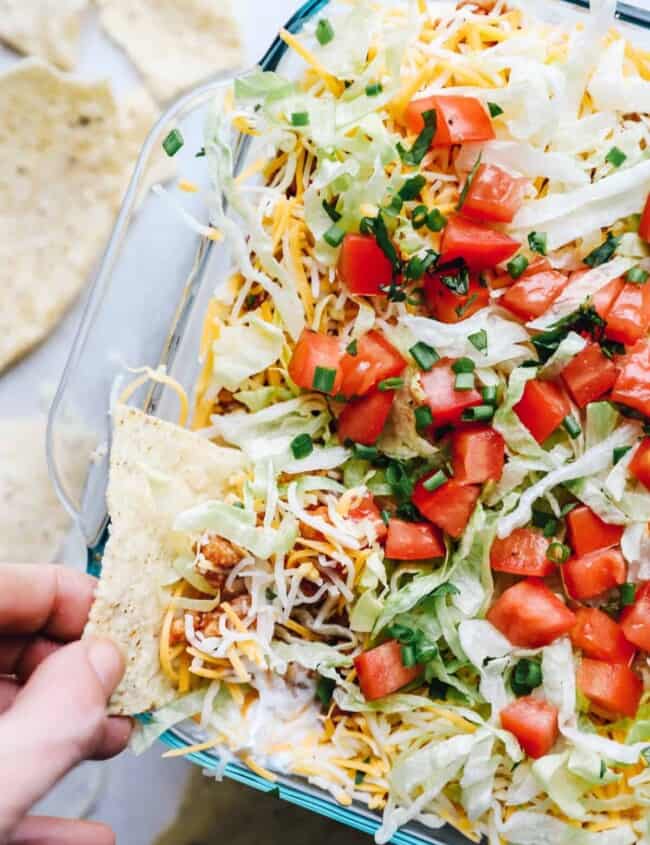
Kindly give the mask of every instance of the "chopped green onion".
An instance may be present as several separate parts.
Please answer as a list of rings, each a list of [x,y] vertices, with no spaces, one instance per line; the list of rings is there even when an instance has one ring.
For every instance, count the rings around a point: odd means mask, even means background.
[[[327,244],[334,248],[340,246],[346,233],[345,229],[338,224],[340,223],[333,223],[325,233],[324,232],[323,238]]]
[[[533,690],[541,685],[543,678],[541,663],[537,660],[526,658],[522,658],[516,663],[511,677],[510,684],[513,691],[517,696],[524,696],[530,694]]]
[[[575,439],[581,435],[582,431],[580,425],[574,417],[569,415],[563,419],[563,426],[569,435],[571,439]]]
[[[634,603],[636,592],[636,585],[630,582],[626,582],[620,586],[620,597],[621,605],[625,607]]]
[[[379,95],[383,91],[383,87],[381,83],[377,82],[376,83],[372,83],[366,86],[365,90],[366,96],[373,97]]]
[[[334,385],[336,378],[336,370],[328,367],[316,366],[314,373],[312,384],[312,387],[316,390],[327,393],[331,391]]]
[[[364,460],[375,461],[379,454],[377,447],[358,443],[353,443],[352,449],[354,457]]]
[[[570,502],[564,505],[560,510],[560,516],[563,518],[578,506],[578,501],[573,501],[575,502]]]
[[[503,110],[497,103],[491,102],[487,103],[490,115],[493,118],[503,114]]]
[[[294,458],[297,460],[308,456],[313,450],[313,443],[311,435],[308,433],[302,433],[293,438],[290,444],[290,448]]]
[[[558,564],[564,564],[569,558],[572,550],[565,544],[558,542],[554,542],[548,545],[546,552],[546,556],[549,561]]]
[[[454,385],[454,389],[458,391],[466,391],[473,390],[475,385],[474,374],[470,372],[461,372],[456,375]]]
[[[391,514],[389,510],[383,509],[380,514],[383,522],[387,526],[391,518]]]
[[[352,340],[346,347],[346,352],[352,356],[356,356],[358,353],[358,343],[356,339]]]
[[[419,194],[426,183],[425,177],[419,174],[406,180],[398,192],[399,196],[405,201],[416,199]]]
[[[409,668],[416,665],[416,658],[414,645],[401,645],[401,657],[402,663],[405,667]]]
[[[544,510],[533,508],[532,511],[532,523],[534,527],[542,528],[546,532],[547,526],[551,525],[550,533],[554,534],[558,526],[558,522],[554,515]]]
[[[454,373],[473,373],[475,369],[475,363],[470,358],[466,357],[462,357],[453,362],[451,367]]]
[[[415,629],[399,623],[394,623],[387,628],[386,632],[388,636],[399,641],[400,644],[407,645],[414,644],[419,636],[419,632]]]
[[[206,156],[206,152],[204,147],[201,147],[199,151],[195,154],[195,158],[199,158],[204,157]]]
[[[531,250],[541,255],[546,255],[547,251],[547,234],[544,232],[531,231],[528,236],[528,243]]]
[[[469,422],[488,421],[493,417],[495,409],[493,405],[489,404],[483,404],[466,409],[462,412],[461,419],[464,421]]]
[[[436,208],[435,208],[428,212],[426,224],[429,229],[434,232],[440,232],[445,226],[447,222],[447,218]]]
[[[593,250],[583,259],[585,264],[593,268],[602,265],[611,259],[620,243],[621,238],[613,236],[611,232],[609,232],[605,241]]]
[[[487,332],[483,329],[480,330],[468,336],[469,342],[479,351],[486,351],[488,344],[488,339]]]
[[[435,659],[438,655],[438,647],[434,644],[429,642],[415,644],[416,658],[417,664],[425,664]]]
[[[404,271],[406,279],[411,280],[419,280],[435,263],[440,255],[434,250],[427,250],[424,256],[418,255],[412,256],[409,260]]]
[[[399,389],[404,386],[404,379],[399,377],[392,377],[380,381],[377,386],[380,391],[385,392]]]
[[[443,470],[439,470],[431,476],[423,481],[423,488],[429,492],[433,492],[447,482],[448,478],[446,474]]]
[[[309,116],[307,112],[295,112],[291,114],[291,124],[296,127],[305,126],[309,124]]]
[[[354,781],[355,785],[359,785],[362,784],[365,778],[366,774],[364,771],[357,771],[355,774]]]
[[[383,206],[383,211],[393,217],[398,216],[401,211],[403,204],[402,198],[398,195],[394,195],[391,199],[387,206]]]
[[[390,261],[394,271],[397,272],[401,269],[401,262],[396,249],[390,238],[382,213],[380,212],[374,220],[373,227],[373,233],[376,239],[378,245],[382,251]]]
[[[627,155],[619,148],[615,146],[613,146],[606,155],[605,158],[606,161],[611,164],[615,167],[620,167],[626,159]]]
[[[406,150],[401,143],[397,143],[397,149],[401,159],[404,164],[415,167],[419,165],[429,149],[433,140],[436,131],[437,119],[435,108],[422,112],[422,117],[424,124],[423,128],[420,132],[413,144],[410,150]]]
[[[333,692],[335,687],[335,680],[321,676],[319,676],[316,686],[316,696],[320,701],[323,707],[328,707],[331,701]]]
[[[368,235],[374,235],[375,229],[375,219],[368,217],[363,217],[360,221],[359,226],[359,230],[361,234]]]
[[[403,463],[397,460],[390,460],[385,473],[386,481],[391,487],[394,495],[401,499],[410,499],[413,489],[413,480]]]
[[[316,28],[316,37],[319,42],[319,44],[323,46],[332,41],[334,37],[334,31],[332,26],[328,19],[322,17],[318,22]]]
[[[413,228],[417,230],[427,224],[428,216],[428,208],[424,205],[418,205],[411,211],[411,221]]]
[[[454,311],[459,318],[462,318],[465,314],[471,307],[478,298],[478,294],[475,292],[463,303],[455,307]]]
[[[483,387],[481,391],[484,402],[491,405],[496,405],[497,401],[497,385],[489,385]]]
[[[435,363],[440,360],[440,357],[435,349],[424,342],[420,341],[409,349],[409,352],[420,368],[425,371],[431,370]]]
[[[341,218],[342,215],[336,210],[334,202],[330,203],[329,204],[327,200],[323,199],[322,206],[325,211],[333,222],[338,222]]]
[[[626,272],[625,277],[627,281],[636,284],[644,284],[647,280],[649,276],[649,273],[637,265],[631,268]]]
[[[182,147],[184,144],[184,139],[180,130],[175,128],[176,129],[171,130],[162,142],[162,146],[164,150],[169,157],[173,157]]]
[[[612,459],[613,464],[615,465],[630,451],[632,447],[628,445],[613,448]]]
[[[416,408],[414,413],[416,429],[418,431],[426,429],[433,424],[433,416],[429,406],[423,405]]]
[[[461,190],[456,208],[456,211],[460,211],[465,201],[470,188],[480,165],[482,154],[479,153],[471,169]]]
[[[527,268],[529,263],[525,255],[520,254],[507,263],[507,269],[510,275],[514,279],[519,278]]]

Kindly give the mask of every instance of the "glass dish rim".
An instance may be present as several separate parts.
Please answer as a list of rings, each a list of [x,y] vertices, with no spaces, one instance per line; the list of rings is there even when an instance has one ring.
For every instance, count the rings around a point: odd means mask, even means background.
[[[203,104],[219,89],[258,67],[273,71],[290,48],[277,34],[261,59],[253,65],[232,74],[222,74],[186,93],[168,107],[152,128],[142,147],[111,235],[89,290],[77,330],[49,413],[46,436],[47,458],[50,476],[60,501],[75,520],[79,517],[79,512],[65,490],[54,456],[54,429],[57,413],[69,379],[75,368],[101,302],[103,292],[110,283],[111,273],[136,205],[138,192],[146,163],[163,127],[173,124],[189,112]],[[282,799],[366,833],[373,835],[380,826],[380,815],[358,804],[347,807],[340,804],[325,791],[311,785],[303,778],[279,775],[274,783],[267,780],[240,763],[230,762],[222,770],[225,776],[266,793],[274,793]],[[437,837],[437,832],[412,823],[395,832],[390,841],[396,845],[449,845],[446,841]],[[310,19],[329,4],[331,0],[306,0],[286,22],[283,28],[296,35]],[[616,19],[650,31],[650,11],[625,2],[616,2]],[[87,572],[99,576],[103,550],[107,537],[106,526],[97,543],[88,549]],[[209,771],[214,771],[219,763],[219,756],[210,750],[186,753],[185,759]],[[169,749],[182,749],[194,743],[180,728],[171,728],[159,737]],[[554,0],[587,11],[590,5],[589,0]],[[182,323],[176,322],[169,337],[182,330]],[[454,830],[454,836],[463,836]],[[146,720],[146,714],[138,718]]]

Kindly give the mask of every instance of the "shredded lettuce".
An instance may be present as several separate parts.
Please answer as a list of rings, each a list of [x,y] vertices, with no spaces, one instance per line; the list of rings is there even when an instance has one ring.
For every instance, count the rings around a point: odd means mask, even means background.
[[[560,820],[547,813],[533,810],[518,810],[508,817],[506,822],[499,825],[499,832],[511,845],[632,845],[637,839],[630,825],[624,823],[615,828],[597,832],[581,829]]]
[[[528,333],[522,325],[502,316],[489,306],[481,310],[467,319],[455,324],[439,322],[430,318],[406,316],[399,321],[412,332],[417,341],[422,341],[434,347],[441,357],[468,357],[479,367],[483,368],[506,362],[521,362],[530,355],[529,350],[523,345],[529,341]],[[482,351],[477,350],[467,337],[479,331],[485,331],[487,335],[487,348]]]
[[[380,615],[383,608],[383,602],[378,598],[373,591],[369,589],[363,592],[350,612],[350,627],[352,631],[361,632],[371,632],[375,626],[376,622]]]
[[[206,691],[205,689],[200,689],[180,697],[163,707],[150,714],[145,714],[136,720],[134,728],[129,743],[130,750],[137,755],[145,751],[167,730],[179,723],[201,712]]]
[[[212,395],[216,395],[222,387],[234,392],[249,377],[265,370],[276,362],[280,357],[284,342],[284,336],[281,329],[264,320],[257,314],[253,312],[235,325],[221,326],[218,337],[213,343],[212,348],[214,360],[210,388]]]
[[[269,527],[256,526],[256,515],[250,511],[217,501],[208,501],[178,514],[174,522],[174,530],[192,533],[213,532],[243,548],[260,558],[266,559],[275,554],[284,554],[294,545],[298,532],[297,522],[291,514],[286,514],[280,526],[276,529]]]

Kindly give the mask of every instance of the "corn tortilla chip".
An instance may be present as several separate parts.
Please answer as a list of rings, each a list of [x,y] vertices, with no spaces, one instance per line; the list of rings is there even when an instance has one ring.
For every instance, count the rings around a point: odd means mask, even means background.
[[[159,101],[167,101],[220,71],[237,67],[242,61],[241,40],[227,0],[140,0],[136,3],[126,0],[97,0],[102,25],[110,37],[123,48],[141,73],[148,88]]]
[[[0,39],[19,52],[26,55],[35,56],[66,70],[72,69],[77,62],[83,14],[88,4],[88,0],[0,0]]]
[[[179,538],[171,529],[173,518],[179,511],[223,494],[229,478],[242,469],[243,454],[237,450],[217,446],[195,433],[149,416],[136,409],[119,406],[115,410],[107,501],[111,519],[110,536],[104,554],[101,579],[85,634],[109,636],[123,649],[127,672],[110,702],[110,713],[130,715],[161,707],[177,696],[177,691],[160,669],[159,636],[165,612],[165,597],[160,588],[174,575],[173,562],[177,555],[191,550],[179,548]]]
[[[27,417],[0,420],[0,562],[27,563],[48,563],[59,559],[59,551],[71,524],[70,518],[59,501],[49,478],[45,450],[46,417]],[[66,464],[69,476],[81,485],[87,466],[86,458],[91,448],[82,432],[71,428],[70,437],[66,439]]]
[[[119,108],[106,82],[81,82],[36,60],[27,59],[0,76],[0,159],[5,163],[0,181],[0,371],[27,352],[51,331],[83,288],[94,262],[108,238],[138,151],[158,111],[144,90]]]

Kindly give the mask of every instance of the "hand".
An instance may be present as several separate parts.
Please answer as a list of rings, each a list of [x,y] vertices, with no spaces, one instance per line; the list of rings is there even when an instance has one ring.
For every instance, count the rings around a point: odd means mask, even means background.
[[[95,579],[59,566],[0,565],[0,845],[114,845],[114,835],[108,827],[96,823],[40,817],[25,817],[31,806],[69,770],[84,759],[104,759],[123,751],[131,730],[130,719],[106,717],[106,702],[123,674],[123,660],[117,648],[109,640],[93,639],[79,641],[94,596]]]

